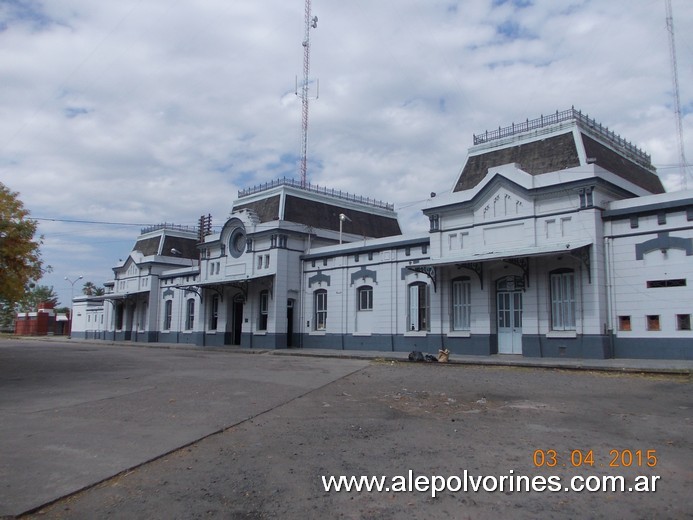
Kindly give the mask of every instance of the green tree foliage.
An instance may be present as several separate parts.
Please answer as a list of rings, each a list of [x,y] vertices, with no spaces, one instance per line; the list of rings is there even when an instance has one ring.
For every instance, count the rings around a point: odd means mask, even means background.
[[[23,299],[30,283],[41,278],[42,274],[42,262],[39,248],[42,243],[41,238],[35,239],[37,222],[29,219],[29,213],[18,198],[18,194],[9,190],[4,184],[0,183],[0,299],[3,303],[3,307],[12,306]]]
[[[20,311],[29,312],[37,310],[40,303],[48,303],[53,304],[54,308],[59,303],[57,294],[54,291],[53,287],[39,285],[30,289],[25,295],[20,304]]]
[[[102,296],[105,292],[105,288],[96,286],[93,282],[87,281],[84,285],[82,291],[84,295],[89,296]]]

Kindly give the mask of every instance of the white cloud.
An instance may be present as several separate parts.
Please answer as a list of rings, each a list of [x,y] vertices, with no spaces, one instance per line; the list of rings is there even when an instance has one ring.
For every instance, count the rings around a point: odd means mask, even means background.
[[[35,217],[132,223],[174,222],[194,225],[200,214],[211,213],[219,225],[226,217],[238,189],[281,176],[298,176],[301,104],[294,93],[296,77],[302,77],[303,1],[267,0],[257,2],[138,0],[117,2],[64,0],[43,3],[10,1],[0,3],[0,60],[3,64],[3,81],[0,85],[0,181],[17,192]],[[668,43],[663,2],[614,0],[459,1],[404,0],[395,2],[313,0],[313,13],[319,17],[318,27],[310,33],[312,44],[311,78],[320,80],[320,96],[310,104],[309,175],[311,182],[395,202],[406,231],[426,228],[419,211],[430,192],[443,193],[452,187],[475,133],[575,105],[650,153],[668,187],[677,185],[677,152]],[[99,284],[111,277],[111,266],[128,253],[139,228],[40,222],[45,238],[44,259],[56,269],[44,282],[55,287],[67,303],[64,275],[84,275]],[[683,0],[673,0],[685,136],[693,136],[693,33],[685,29],[693,24],[693,5]]]

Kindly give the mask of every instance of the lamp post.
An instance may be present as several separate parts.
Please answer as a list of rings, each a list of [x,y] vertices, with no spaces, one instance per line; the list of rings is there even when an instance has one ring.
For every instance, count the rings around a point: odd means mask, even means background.
[[[81,274],[79,277],[74,280],[71,280],[66,276],[63,278],[71,284],[70,316],[69,323],[70,332],[67,337],[71,338],[72,327],[73,321],[73,308],[74,288],[74,284],[80,280],[84,278]]]
[[[352,221],[348,216],[343,213],[339,213],[339,244],[342,244],[342,239],[343,223],[346,221],[352,222]]]

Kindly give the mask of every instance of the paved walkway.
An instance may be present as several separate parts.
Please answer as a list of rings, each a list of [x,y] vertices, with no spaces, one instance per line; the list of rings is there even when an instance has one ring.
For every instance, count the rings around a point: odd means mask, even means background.
[[[693,370],[693,360],[631,359],[627,358],[609,359],[543,358],[536,358],[511,355],[476,356],[451,354],[448,362],[457,364],[474,365],[537,367],[556,369],[648,373],[656,373],[690,375]],[[408,361],[408,352],[323,349],[282,349],[274,350],[233,347],[200,347],[188,344],[164,343],[118,342],[107,340],[88,340],[74,339],[68,340],[64,337],[33,337],[27,339],[51,341],[71,341],[77,343],[106,344],[111,345],[117,344],[151,348],[222,351],[233,353],[264,354],[287,356],[306,356],[350,359]]]

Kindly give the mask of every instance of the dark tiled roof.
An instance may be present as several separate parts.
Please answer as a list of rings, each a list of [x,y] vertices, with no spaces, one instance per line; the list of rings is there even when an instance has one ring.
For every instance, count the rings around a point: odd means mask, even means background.
[[[604,145],[587,136],[583,132],[582,137],[587,157],[595,160],[597,165],[627,180],[652,193],[664,193],[664,188],[658,176],[653,172],[636,163],[625,158]]]
[[[453,191],[460,191],[470,189],[477,185],[488,172],[489,168],[511,163],[517,163],[523,171],[536,175],[575,167],[580,165],[577,149],[571,132],[545,139],[517,145],[469,157]]]
[[[197,241],[193,239],[164,235],[163,234],[164,244],[162,250],[162,256],[177,256],[191,259],[198,258]],[[159,251],[159,245],[163,235],[159,236],[148,238],[138,240],[134,246],[132,251],[139,251],[145,256],[150,256],[157,255]],[[174,255],[170,252],[173,248],[181,252],[181,255]]]
[[[395,216],[390,217],[349,209],[347,210],[338,206],[288,195],[285,202],[284,219],[288,221],[300,223],[310,226],[337,231],[339,230],[339,214],[344,213],[352,220],[343,222],[343,232],[374,238],[379,238],[388,236],[401,235],[401,229]]]
[[[260,220],[260,222],[266,222],[279,219],[280,195],[270,197],[237,206],[234,206],[234,211],[245,209],[250,209],[256,213]]]
[[[197,240],[189,239],[181,237],[166,235],[162,252],[162,256],[177,256],[190,259],[197,259],[199,255],[197,247]],[[174,249],[181,252],[181,255],[173,255],[170,251]]]
[[[159,236],[150,238],[138,240],[134,246],[132,251],[139,251],[145,256],[150,256],[158,254],[160,241],[161,237]]]

